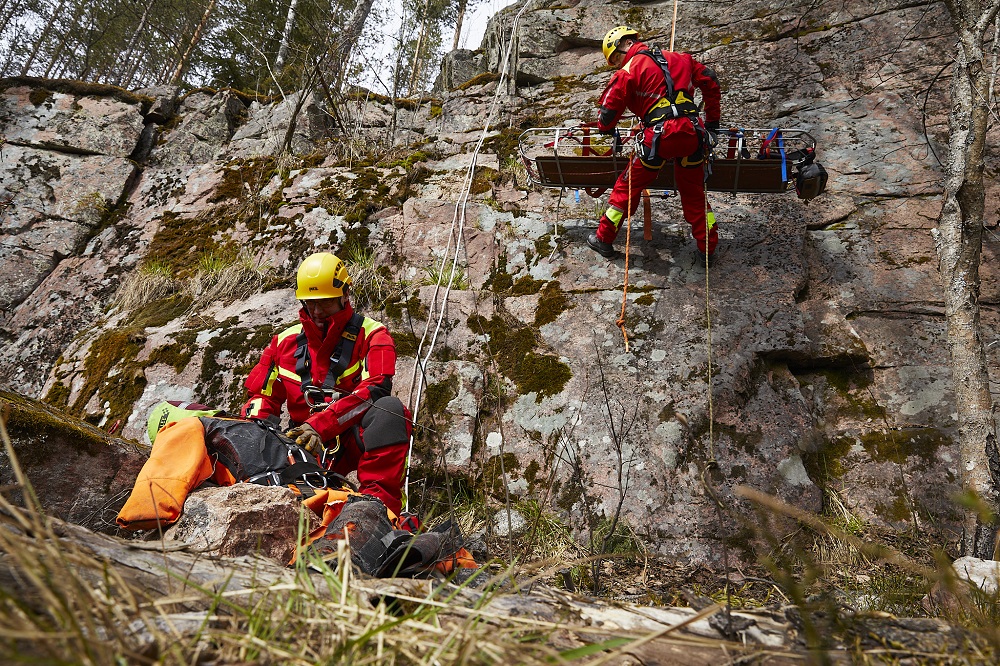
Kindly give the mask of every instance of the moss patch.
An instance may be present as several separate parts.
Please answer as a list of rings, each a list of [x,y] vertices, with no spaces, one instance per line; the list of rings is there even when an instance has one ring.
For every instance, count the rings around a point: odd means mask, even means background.
[[[861,443],[874,462],[891,462],[902,465],[911,457],[916,456],[926,465],[934,464],[938,449],[944,446],[949,446],[953,443],[952,438],[943,431],[935,428],[907,428],[898,430],[870,432],[860,437]]]
[[[70,435],[73,441],[79,444],[81,450],[93,455],[108,447],[109,441],[103,432],[83,422],[68,417],[64,414],[49,409],[43,404],[12,392],[0,389],[0,402],[10,406],[8,428],[12,436],[25,435],[34,438],[48,434]]]
[[[51,96],[52,91],[80,97],[109,97],[128,104],[139,104],[142,108],[142,114],[146,113],[155,100],[151,97],[134,93],[118,87],[104,84],[98,84],[66,79],[48,79],[24,76],[19,76],[0,79],[0,92],[19,85],[43,90],[46,97]],[[44,99],[36,105],[43,103]]]
[[[457,91],[463,91],[475,86],[485,85],[486,84],[500,79],[500,75],[493,72],[487,72],[478,75],[451,89]]]
[[[515,382],[520,394],[536,393],[536,401],[561,392],[572,375],[570,368],[553,355],[536,353],[537,340],[532,328],[497,316],[488,320],[479,315],[472,315],[467,322],[470,329],[474,332],[485,335],[489,338],[488,352],[496,358],[498,366],[503,374]]]
[[[521,464],[513,453],[508,452],[501,455],[493,456],[484,463],[480,475],[480,486],[485,492],[499,494],[503,494],[505,487],[505,479],[516,480],[520,477]]]
[[[44,402],[60,408],[67,408],[71,392],[71,388],[61,381],[57,381],[50,389],[44,398]]]
[[[573,307],[558,281],[554,280],[549,282],[542,288],[537,307],[534,321],[534,325],[538,327],[555,321],[561,313]]]
[[[459,379],[457,375],[451,375],[445,380],[428,385],[425,391],[423,401],[423,407],[426,412],[436,417],[446,415],[446,410],[448,403],[458,395],[459,385]]]
[[[842,460],[850,451],[857,440],[852,436],[844,436],[834,438],[822,444],[814,451],[807,451],[802,453],[802,462],[810,479],[820,487],[824,487],[834,480],[842,477],[845,472]]]
[[[270,180],[272,176],[276,174],[276,159],[272,156],[242,160],[235,160],[227,164],[222,173],[222,178],[208,202],[213,203],[229,199],[244,199],[248,193],[258,193]]]
[[[169,365],[179,374],[185,369],[196,352],[197,348],[195,343],[197,334],[194,330],[186,330],[175,334],[173,343],[156,349],[151,355],[147,362],[147,366],[157,364]]]
[[[52,98],[53,94],[51,91],[45,88],[35,88],[29,93],[28,98],[34,107],[39,107],[47,101]]]
[[[84,362],[85,383],[72,407],[73,412],[82,412],[87,402],[96,392],[103,411],[98,420],[106,414],[108,423],[126,419],[131,412],[134,404],[141,396],[146,384],[142,365],[134,363],[145,342],[145,338],[140,331],[133,329],[117,329],[103,334],[94,341]]]
[[[233,317],[220,324],[224,332],[211,339],[205,349],[198,386],[199,393],[208,396],[224,394],[229,387],[224,384],[232,377],[242,380],[256,364],[259,354],[267,345],[275,332],[271,325],[262,325],[250,330],[239,327],[239,318]],[[229,404],[220,407],[236,413],[244,401],[243,391],[235,390]],[[221,359],[233,359],[230,363]],[[239,359],[246,359],[242,363]]]

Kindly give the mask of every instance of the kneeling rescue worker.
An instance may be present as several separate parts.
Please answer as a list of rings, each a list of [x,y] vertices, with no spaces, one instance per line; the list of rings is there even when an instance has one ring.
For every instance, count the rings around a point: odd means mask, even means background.
[[[242,410],[243,417],[277,420],[286,402],[292,427],[287,434],[308,450],[319,455],[321,464],[342,476],[357,469],[360,493],[380,499],[393,514],[400,514],[412,416],[399,399],[390,395],[396,360],[395,343],[383,324],[354,312],[349,299],[350,278],[342,260],[327,252],[307,256],[297,271],[296,298],[302,303],[298,323],[275,335],[245,382],[251,397]]]
[[[602,42],[603,53],[608,63],[617,68],[601,98],[597,129],[606,134],[612,133],[625,110],[629,110],[642,120],[642,147],[636,151],[629,168],[620,173],[610,196],[607,212],[601,217],[597,231],[589,236],[588,245],[604,257],[615,256],[613,244],[623,220],[638,209],[640,193],[653,182],[666,160],[674,161],[675,184],[680,195],[683,212],[701,253],[711,255],[717,246],[718,236],[713,214],[707,209],[704,185],[705,157],[718,130],[721,116],[721,90],[715,73],[690,55],[650,48],[639,40],[637,31],[625,26],[618,26],[609,31]],[[706,121],[702,124],[693,96],[695,86],[700,90],[704,104]]]

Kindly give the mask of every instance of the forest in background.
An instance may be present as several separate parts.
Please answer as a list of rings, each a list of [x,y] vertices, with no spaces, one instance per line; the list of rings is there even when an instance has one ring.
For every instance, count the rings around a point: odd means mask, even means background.
[[[276,94],[321,83],[334,92],[351,82],[366,81],[374,92],[395,98],[413,96],[432,87],[442,53],[457,47],[467,13],[481,0],[406,0],[378,3],[369,0],[0,0],[0,77],[26,76],[73,79],[134,89],[163,85],[229,87],[251,94]]]

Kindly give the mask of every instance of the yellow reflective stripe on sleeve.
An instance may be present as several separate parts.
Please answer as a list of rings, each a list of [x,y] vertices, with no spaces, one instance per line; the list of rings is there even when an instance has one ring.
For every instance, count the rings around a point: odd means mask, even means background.
[[[290,336],[297,335],[302,331],[302,324],[297,324],[288,328],[281,332],[277,335],[277,339],[279,343],[285,339]]]
[[[273,391],[273,385],[281,369],[272,363],[271,368],[264,386],[261,392],[262,395],[271,396]]]
[[[605,215],[614,225],[616,229],[619,228],[623,217],[623,211],[616,209],[618,208],[610,207],[606,210]]]
[[[250,417],[254,417],[259,415],[263,405],[263,401],[262,398],[257,398],[250,401],[249,406],[246,413]]]
[[[292,371],[284,368],[279,367],[277,370],[277,374],[281,376],[292,380],[301,383],[301,376]]]

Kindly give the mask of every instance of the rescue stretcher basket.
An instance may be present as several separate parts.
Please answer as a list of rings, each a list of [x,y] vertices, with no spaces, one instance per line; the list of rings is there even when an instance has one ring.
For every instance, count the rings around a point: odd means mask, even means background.
[[[715,192],[779,194],[795,189],[801,199],[809,200],[824,192],[827,180],[826,172],[816,161],[816,140],[804,129],[769,128],[739,128],[719,131],[706,188]],[[531,182],[542,187],[582,189],[595,198],[612,187],[621,173],[627,169],[636,143],[630,139],[617,151],[613,151],[613,137],[600,135],[591,126],[534,128],[526,130],[519,137],[520,157]],[[667,162],[648,189],[675,190],[674,169]]]

